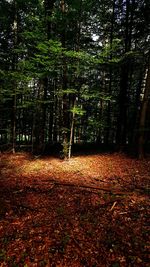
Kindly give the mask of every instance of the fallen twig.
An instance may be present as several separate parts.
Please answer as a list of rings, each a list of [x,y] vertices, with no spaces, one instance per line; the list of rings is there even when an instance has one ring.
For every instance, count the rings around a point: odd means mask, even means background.
[[[112,206],[110,210],[111,212],[113,210],[117,203],[117,201],[115,201]]]

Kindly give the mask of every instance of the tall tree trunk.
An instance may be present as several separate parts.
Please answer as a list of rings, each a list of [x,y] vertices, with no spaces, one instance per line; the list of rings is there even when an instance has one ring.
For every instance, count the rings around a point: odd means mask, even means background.
[[[13,101],[12,116],[12,152],[15,153],[16,145],[16,92],[14,92]]]
[[[14,13],[13,30],[13,44],[14,54],[12,64],[12,70],[15,72],[17,69],[17,63],[18,59],[17,52],[14,50],[17,48],[18,40],[18,21],[17,8],[17,4],[16,0],[14,0],[13,4],[14,6]],[[16,91],[17,87],[17,83],[14,79],[13,84],[13,98],[12,103],[13,101],[12,108],[12,152],[15,153],[16,143],[16,103],[17,98]]]
[[[45,14],[46,24],[47,29],[46,31],[47,33],[47,37],[49,40],[52,36],[52,25],[51,18],[55,2],[57,1],[55,0],[45,0],[44,2]]]
[[[50,84],[48,77],[45,77],[40,81],[42,90],[43,90],[42,95],[42,100],[43,102],[41,106],[42,111],[42,115],[40,128],[39,145],[39,149],[42,153],[44,151],[46,138],[46,131],[47,123],[46,125],[47,119],[47,102],[46,104],[47,99],[48,87]],[[46,0],[44,1],[45,15],[45,20],[47,37],[48,41],[51,37],[52,35],[52,24],[50,18],[52,14],[55,1],[55,0],[50,1]],[[55,100],[51,97],[53,97],[53,94],[50,92],[51,101],[50,114],[50,118],[49,123],[51,123],[51,126],[49,126],[49,129],[52,129],[53,123],[53,102],[51,102]],[[52,137],[52,131],[49,135]],[[52,92],[53,89],[54,88],[50,88]]]
[[[45,78],[43,78],[40,82],[40,84],[41,90],[40,90],[42,94],[42,101],[43,101],[41,105],[41,113],[42,111],[41,118],[40,128],[39,143],[39,152],[44,152],[45,144],[44,146],[45,142],[45,138],[46,126],[46,120],[47,106],[46,102],[47,98],[47,94],[48,80],[46,76]]]
[[[125,58],[123,64],[122,62],[121,71],[120,89],[119,98],[119,112],[117,126],[117,135],[116,137],[117,141],[117,145],[119,149],[120,150],[124,149],[125,145],[126,147],[127,131],[127,120],[128,100],[128,85],[129,71],[129,67],[130,61],[129,61],[126,59]],[[130,7],[131,5],[130,0],[126,0],[126,15],[125,24],[126,22],[125,31],[125,53],[129,52],[131,48],[132,29],[133,19],[133,8],[131,9],[132,11],[132,13],[130,13]],[[134,1],[134,0],[133,0],[132,5],[133,7]]]
[[[63,93],[62,106],[62,139],[63,153],[63,157],[68,157],[69,141],[69,111],[68,113],[69,107],[68,94],[64,91],[67,90],[67,86],[68,81],[67,74],[67,64],[65,56],[63,59],[62,70],[62,89]],[[63,49],[64,48],[66,48],[66,26],[64,22],[63,24],[63,28],[61,36],[61,41]],[[60,2],[60,6],[62,15],[62,18],[65,22],[66,5],[65,0],[61,0]]]
[[[81,24],[82,6],[82,0],[80,0],[80,5],[78,14],[78,18],[79,18],[77,22],[76,39],[75,51],[79,52],[80,50],[80,42],[81,28]],[[71,119],[70,132],[69,147],[68,154],[68,158],[72,157],[71,156],[72,145],[74,141],[73,139],[74,137],[75,114],[73,111]],[[78,73],[75,73],[74,77],[73,82],[75,89],[79,92],[80,85]],[[72,105],[74,110],[76,106],[76,94],[71,94],[70,97],[70,102]],[[79,69],[79,61],[76,63],[78,67]]]
[[[148,108],[150,93],[150,51],[148,57],[149,55],[147,70],[146,82],[145,87],[144,94],[141,107],[140,121],[139,124],[139,132],[138,149],[138,155],[140,159],[144,158],[144,153],[145,135],[145,130],[146,120]]]
[[[139,125],[140,109],[141,103],[141,99],[142,85],[144,74],[144,67],[142,67],[139,74],[139,79],[136,91],[135,100],[135,104],[132,116],[132,121],[130,123],[130,127],[132,127],[131,132],[131,134],[129,142],[130,146],[129,151],[135,156],[137,156],[138,149],[137,146],[139,135],[138,131]]]
[[[106,145],[109,145],[110,130],[111,124],[111,106],[110,101],[108,101],[107,116],[107,124],[105,140]],[[114,0],[113,3],[112,12],[111,23],[110,40],[110,49],[112,50],[113,35],[114,31],[114,26],[115,10],[115,1],[117,0]],[[112,66],[110,66],[109,73],[109,84],[108,93],[110,96],[112,89]],[[112,51],[110,54],[110,61],[112,58]]]

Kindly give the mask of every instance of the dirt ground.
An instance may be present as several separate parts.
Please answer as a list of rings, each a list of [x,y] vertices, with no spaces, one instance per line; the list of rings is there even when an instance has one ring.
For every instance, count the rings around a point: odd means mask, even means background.
[[[68,160],[63,160],[52,157],[34,157],[27,153],[18,153],[14,155],[5,153],[0,155],[0,266],[21,267],[40,267],[44,266],[51,267],[150,267],[150,198],[150,159],[141,161],[127,157],[122,154],[107,154],[75,156]]]

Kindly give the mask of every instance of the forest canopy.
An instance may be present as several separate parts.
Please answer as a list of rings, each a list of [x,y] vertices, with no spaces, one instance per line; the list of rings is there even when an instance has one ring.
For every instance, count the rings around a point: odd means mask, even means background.
[[[118,150],[128,149],[142,158],[150,148],[150,15],[150,5],[149,0],[58,0],[47,1],[33,0],[24,1],[20,0],[0,0],[0,150],[11,148],[13,152],[17,149],[27,145],[33,153],[42,153],[48,145],[50,147],[55,144],[61,144],[63,156],[71,157],[71,149],[72,145],[89,144],[94,144],[98,147],[104,146],[108,148],[112,147]]]

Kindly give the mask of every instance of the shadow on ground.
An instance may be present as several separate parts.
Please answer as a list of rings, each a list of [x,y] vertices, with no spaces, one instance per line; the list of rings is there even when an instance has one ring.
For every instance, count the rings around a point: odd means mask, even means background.
[[[27,266],[78,267],[82,266],[87,267],[130,267],[149,267],[149,226],[148,222],[149,210],[149,196],[141,190],[134,190],[119,194],[108,191],[90,188],[86,188],[64,184],[58,184],[51,181],[44,182],[41,176],[41,181],[35,177],[20,177],[15,171],[12,173],[3,170],[0,181],[0,266],[14,266],[23,267]],[[6,169],[6,165],[3,161],[3,168]]]

